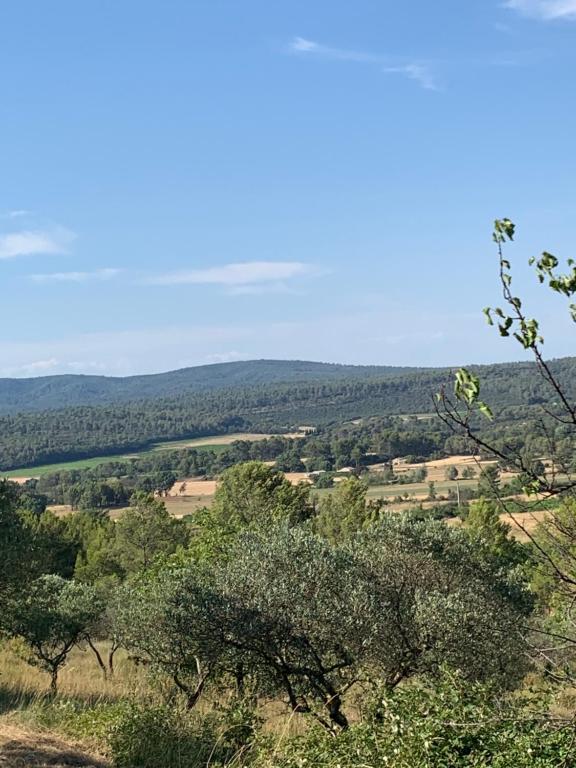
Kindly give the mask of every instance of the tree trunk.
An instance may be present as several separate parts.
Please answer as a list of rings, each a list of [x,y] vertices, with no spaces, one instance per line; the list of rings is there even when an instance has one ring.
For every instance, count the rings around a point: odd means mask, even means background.
[[[119,645],[113,643],[108,655],[108,672],[110,677],[113,677],[115,672],[114,663],[114,658],[115,654],[119,648]]]
[[[59,671],[57,665],[51,669],[50,693],[51,696],[54,697],[58,694],[58,672]]]
[[[339,695],[333,695],[327,702],[328,711],[329,711],[330,720],[342,730],[346,730],[350,725],[346,716],[342,711],[342,702]]]
[[[204,689],[207,679],[207,675],[202,676],[195,687],[196,688],[192,688],[181,681],[176,674],[172,676],[176,685],[185,696],[186,700],[186,706],[188,710],[193,709],[197,703]]]
[[[245,693],[245,685],[244,681],[245,679],[244,670],[244,666],[241,662],[236,665],[235,672],[235,681],[236,683],[237,695],[242,698]]]
[[[98,665],[102,672],[104,680],[107,680],[107,670],[106,666],[98,649],[93,643],[90,637],[87,636],[86,639],[87,643],[93,652],[97,661]]]

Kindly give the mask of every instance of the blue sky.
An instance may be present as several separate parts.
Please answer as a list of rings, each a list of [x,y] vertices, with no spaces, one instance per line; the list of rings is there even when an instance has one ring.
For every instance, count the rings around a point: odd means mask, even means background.
[[[496,267],[490,240],[491,222],[498,215],[515,219],[520,235],[511,255],[522,291],[543,321],[549,356],[574,354],[573,337],[561,300],[549,301],[521,265],[545,248],[568,258],[576,253],[576,0],[354,0],[18,0],[0,6],[0,272],[3,288],[0,309],[0,376],[80,372],[124,375],[234,359],[291,358],[360,363],[434,365],[518,359],[521,353],[486,329],[480,309],[497,300]]]

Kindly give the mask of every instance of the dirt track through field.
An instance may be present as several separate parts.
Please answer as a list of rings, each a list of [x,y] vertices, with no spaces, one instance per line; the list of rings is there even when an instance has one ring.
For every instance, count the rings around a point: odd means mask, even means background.
[[[88,754],[73,744],[68,743],[59,738],[44,733],[27,730],[16,725],[0,722],[0,768],[109,768],[109,764],[95,757]]]

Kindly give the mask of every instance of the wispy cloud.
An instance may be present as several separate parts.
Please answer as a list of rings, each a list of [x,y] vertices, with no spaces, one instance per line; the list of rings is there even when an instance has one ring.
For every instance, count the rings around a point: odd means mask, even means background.
[[[313,266],[300,262],[287,262],[255,261],[253,262],[233,263],[217,267],[176,272],[172,272],[147,278],[145,282],[152,285],[211,284],[234,288],[270,284],[276,285],[282,281],[302,276],[311,275],[317,271]]]
[[[66,252],[69,245],[75,238],[75,234],[65,228],[56,228],[48,230],[23,230],[4,234],[0,234],[0,259],[8,259],[22,256],[35,255],[61,254]]]
[[[54,282],[65,282],[80,283],[94,281],[104,281],[112,279],[122,271],[116,268],[104,268],[99,270],[83,272],[77,271],[42,274],[36,274],[30,275],[30,279],[37,283]]]
[[[545,20],[568,19],[576,20],[576,0],[506,0],[505,7],[518,11],[524,15]]]
[[[423,88],[429,90],[438,90],[437,84],[429,69],[423,65],[415,64],[409,64],[398,67],[389,67],[384,69],[385,72],[401,74],[415,81]]]
[[[14,371],[20,375],[26,375],[35,376],[44,374],[49,371],[59,367],[59,361],[54,357],[46,359],[38,360],[23,364]]]
[[[387,74],[397,74],[402,75],[414,81],[424,89],[429,90],[440,90],[439,86],[429,66],[423,62],[415,61],[401,61],[396,57],[373,53],[339,48],[324,45],[315,41],[300,37],[296,37],[289,43],[289,49],[292,53],[307,56],[366,64],[382,67],[382,71]]]
[[[14,219],[19,218],[25,217],[31,215],[30,211],[23,209],[10,210],[6,215],[6,218]]]

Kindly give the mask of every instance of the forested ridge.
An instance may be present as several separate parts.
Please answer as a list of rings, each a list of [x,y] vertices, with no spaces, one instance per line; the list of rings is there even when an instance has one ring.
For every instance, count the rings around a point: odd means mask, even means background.
[[[83,375],[59,375],[30,378],[0,378],[0,414],[22,411],[35,411],[81,405],[98,405],[129,402],[138,399],[153,399],[171,397],[213,390],[276,384],[291,384],[301,382],[327,382],[348,379],[394,378],[419,369],[415,368],[386,366],[361,366],[302,361],[276,360],[252,360],[196,366],[163,373],[122,377]]]
[[[433,411],[434,396],[450,378],[449,370],[424,370],[388,378],[352,378],[320,382],[316,381],[290,384],[261,384],[256,386],[221,389],[189,395],[151,400],[139,399],[129,403],[74,407],[52,410],[6,414],[0,417],[0,469],[6,470],[54,461],[60,461],[141,449],[161,440],[191,438],[249,430],[259,432],[288,431],[301,425],[320,426],[363,417],[421,413]],[[484,397],[497,409],[522,407],[526,414],[546,401],[547,390],[532,363],[513,363],[472,368],[482,376]],[[551,366],[570,397],[575,395],[576,359],[567,358],[551,362]]]

